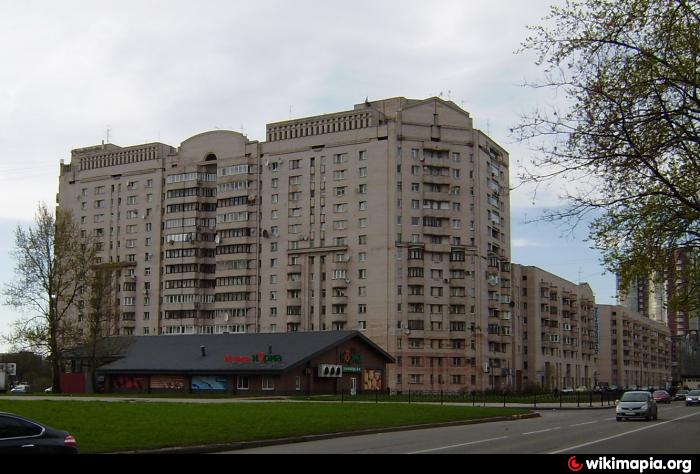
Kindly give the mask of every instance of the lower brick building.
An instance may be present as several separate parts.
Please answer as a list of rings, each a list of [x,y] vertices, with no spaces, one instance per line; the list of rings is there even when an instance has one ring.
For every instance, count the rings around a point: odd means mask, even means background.
[[[101,360],[112,359],[96,370],[104,382],[103,390],[109,392],[158,393],[162,392],[201,393],[228,393],[236,395],[308,395],[344,393],[349,394],[369,391],[386,390],[387,365],[394,362],[393,358],[357,330],[316,332],[197,335],[173,337],[116,337],[109,340],[110,353],[101,352]],[[72,353],[73,366],[80,373],[80,367],[85,368],[87,350],[83,349]]]

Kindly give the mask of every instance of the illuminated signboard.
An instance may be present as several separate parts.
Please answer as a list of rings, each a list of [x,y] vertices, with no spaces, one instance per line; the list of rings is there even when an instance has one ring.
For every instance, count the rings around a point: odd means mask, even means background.
[[[360,354],[355,353],[350,350],[346,350],[339,354],[339,361],[343,366],[343,373],[361,373],[362,358]]]
[[[282,362],[282,355],[266,354],[261,352],[250,356],[238,356],[226,355],[224,359],[226,363],[244,363],[248,364],[255,363],[269,363]]]
[[[357,365],[362,365],[362,359],[360,354],[354,353],[349,350],[347,350],[339,354],[339,362],[344,364]]]

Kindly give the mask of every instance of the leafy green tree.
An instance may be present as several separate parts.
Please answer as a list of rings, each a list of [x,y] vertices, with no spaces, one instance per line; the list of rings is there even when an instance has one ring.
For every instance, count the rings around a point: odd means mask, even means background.
[[[555,105],[540,108],[524,116],[513,132],[516,137],[530,144],[538,156],[521,176],[522,181],[539,185],[566,181],[565,206],[548,210],[543,219],[575,225],[590,220],[590,240],[595,248],[601,250],[606,266],[621,277],[621,288],[627,288],[636,276],[655,275],[664,280],[680,249],[690,257],[683,283],[676,286],[672,306],[685,306],[685,310],[698,311],[700,304],[698,257],[700,242],[700,97],[697,90],[700,79],[700,3],[696,0],[573,0],[552,8],[542,25],[530,27],[531,35],[526,39],[520,52],[534,52],[544,72],[542,80],[529,86],[551,91],[556,98]]]
[[[47,357],[51,364],[53,390],[60,393],[61,352],[77,343],[82,338],[82,330],[78,325],[77,318],[69,316],[75,315],[78,304],[89,280],[91,266],[95,258],[96,246],[89,237],[84,237],[70,213],[57,209],[55,217],[44,203],[39,205],[33,225],[25,230],[20,226],[16,229],[13,255],[16,263],[14,281],[6,284],[3,293],[7,304],[23,311],[24,315],[13,324],[13,332],[3,338],[16,349],[33,351]]]

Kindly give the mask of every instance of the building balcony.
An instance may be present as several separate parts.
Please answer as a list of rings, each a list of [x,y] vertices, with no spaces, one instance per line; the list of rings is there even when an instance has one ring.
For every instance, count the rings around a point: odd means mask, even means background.
[[[451,198],[451,196],[449,193],[449,187],[445,186],[445,191],[428,191],[424,190],[422,193],[422,198],[426,200],[447,200]]]
[[[331,280],[331,287],[334,288],[347,288],[350,283],[350,278],[345,278],[347,279],[335,279]],[[410,283],[410,278],[409,281]],[[300,283],[302,282],[297,282]]]
[[[449,175],[441,175],[423,174],[420,180],[424,183],[429,183],[434,184],[449,185],[455,182],[458,182],[458,180]]]
[[[331,314],[329,318],[331,321],[331,323],[347,323],[348,321],[348,314],[346,313],[334,313],[336,314]]]
[[[333,304],[347,304],[348,302],[348,296],[346,295],[344,296],[331,296],[330,299],[330,303]]]
[[[425,244],[425,252],[442,253],[451,253],[452,247],[450,244],[438,244],[429,242]],[[439,235],[443,235],[450,230],[444,227],[442,228],[431,228],[440,231]],[[423,228],[426,229],[426,227]]]

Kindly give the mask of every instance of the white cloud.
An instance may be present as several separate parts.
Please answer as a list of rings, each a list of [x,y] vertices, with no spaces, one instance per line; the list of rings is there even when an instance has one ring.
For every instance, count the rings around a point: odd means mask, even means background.
[[[525,238],[515,238],[511,240],[511,246],[515,248],[541,247],[545,247],[546,245],[540,242]]]

